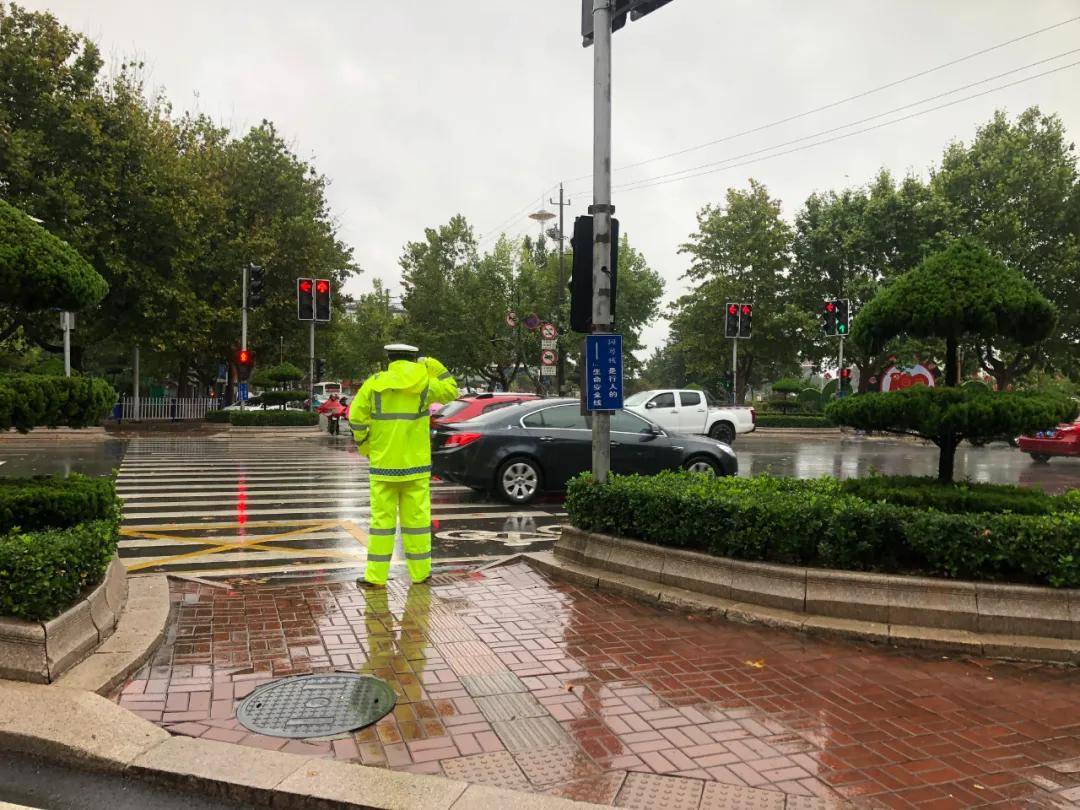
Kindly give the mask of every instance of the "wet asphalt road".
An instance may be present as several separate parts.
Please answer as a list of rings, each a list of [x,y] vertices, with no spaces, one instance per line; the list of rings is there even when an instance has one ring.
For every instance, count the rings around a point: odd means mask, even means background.
[[[82,472],[99,476],[119,469],[118,488],[125,502],[120,554],[131,574],[166,573],[236,581],[267,578],[353,578],[361,569],[365,553],[369,495],[366,463],[346,438],[230,438],[226,435],[174,435],[73,442],[0,439],[0,475]],[[551,547],[565,516],[561,497],[553,495],[521,508],[463,488],[436,481],[432,490],[436,569],[472,568],[498,557]],[[762,434],[739,437],[735,444],[742,475],[791,475],[804,478],[865,476],[873,473],[934,475],[938,456],[935,447],[908,441],[806,434]],[[1080,486],[1080,459],[1055,459],[1043,466],[1008,445],[962,448],[957,455],[957,478],[1035,486],[1054,492]]]

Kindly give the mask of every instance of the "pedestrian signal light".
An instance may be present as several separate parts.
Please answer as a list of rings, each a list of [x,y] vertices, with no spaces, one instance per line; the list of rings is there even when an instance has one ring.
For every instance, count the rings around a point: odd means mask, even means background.
[[[752,327],[753,305],[744,302],[741,306],[740,315],[738,337],[745,339],[751,338]]]
[[[249,266],[248,291],[248,304],[249,308],[256,308],[263,304],[265,300],[265,270],[261,267],[253,264]]]
[[[570,295],[570,326],[573,331],[581,333],[593,332],[593,216],[580,216],[575,219],[571,241],[572,257],[571,278],[569,283]],[[611,264],[609,275],[611,314],[613,331],[617,317],[617,279],[619,232],[619,219],[611,218]]]
[[[740,304],[729,302],[726,307],[725,322],[725,337],[734,339],[739,337]]]
[[[240,349],[236,355],[236,362],[239,378],[242,380],[246,380],[251,372],[253,364],[253,355],[251,351],[246,349]]]
[[[331,285],[329,280],[325,279],[319,279],[315,281],[315,291],[314,320],[324,322],[331,320]]]
[[[828,336],[832,336],[837,334],[836,309],[836,301],[829,300],[824,303],[822,314],[822,323],[824,334]]]
[[[836,314],[836,333],[841,336],[846,336],[849,331],[849,299],[840,299],[835,302]]]
[[[314,320],[315,311],[314,296],[314,280],[310,278],[297,278],[297,297],[298,319],[302,321],[309,321]]]

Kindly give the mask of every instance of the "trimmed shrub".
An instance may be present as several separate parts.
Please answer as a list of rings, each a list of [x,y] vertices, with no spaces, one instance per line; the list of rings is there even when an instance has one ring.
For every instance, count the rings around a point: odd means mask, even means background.
[[[801,411],[810,414],[817,414],[821,412],[823,405],[821,392],[815,388],[805,388],[797,394],[796,400]]]
[[[1009,512],[1028,515],[1049,514],[1060,511],[1080,511],[1080,500],[1050,495],[1039,489],[981,483],[959,482],[944,484],[933,478],[872,476],[867,478],[848,479],[840,483],[842,490],[868,501],[882,501],[895,504],[958,514],[988,512],[998,513]]]
[[[834,423],[825,417],[813,415],[763,414],[759,413],[756,420],[757,427],[780,428],[824,428],[835,427]]]
[[[0,532],[7,532],[17,528],[23,531],[69,527],[87,521],[114,518],[119,508],[113,480],[109,478],[91,478],[77,473],[65,477],[40,476],[31,478],[0,478]]]
[[[117,547],[119,517],[89,521],[70,528],[15,533],[0,536],[0,615],[32,620],[48,620],[58,615],[77,601],[90,589],[100,584]]]
[[[318,424],[318,414],[304,411],[274,410],[230,411],[230,424],[237,426],[288,426],[292,427],[311,426]]]
[[[308,398],[308,392],[299,390],[280,390],[276,391],[266,391],[260,395],[261,403],[267,406],[278,406],[285,405],[291,402],[302,402]]]
[[[217,423],[228,423],[230,420],[230,413],[232,412],[222,409],[207,411],[204,418],[206,422]]]
[[[716,478],[669,472],[652,477],[613,476],[607,485],[596,485],[587,474],[569,482],[566,505],[572,524],[584,530],[616,534],[662,545],[691,548],[738,559],[862,571],[917,573],[947,577],[1024,582],[1059,587],[1080,587],[1080,511],[1064,510],[1044,515],[989,513],[950,514],[931,509],[865,500],[848,492],[835,479],[804,480],[761,477],[752,479]]]
[[[87,377],[56,377],[25,374],[0,376],[0,429],[17,428],[21,433],[40,426],[64,426],[79,428],[100,424],[111,410],[116,400],[116,392],[106,381]]]

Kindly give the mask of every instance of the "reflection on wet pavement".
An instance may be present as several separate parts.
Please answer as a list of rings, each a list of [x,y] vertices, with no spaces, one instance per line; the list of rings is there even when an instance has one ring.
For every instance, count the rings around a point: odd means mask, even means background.
[[[222,587],[175,581],[176,622],[166,646],[116,697],[121,704],[179,734],[426,773],[624,806],[710,808],[735,791],[756,788],[804,798],[799,807],[829,806],[820,800],[846,798],[865,806],[1011,806],[1070,801],[1080,790],[1080,671],[1047,666],[925,656],[713,620],[551,580],[520,563],[478,571],[438,575],[429,587],[393,580],[387,592],[363,592],[350,583]],[[371,728],[332,740],[290,741],[249,734],[235,722],[235,702],[274,677],[338,668],[374,674],[391,682],[400,700],[395,711]]]
[[[109,475],[119,467],[123,459],[127,443],[123,440],[104,438],[80,440],[68,439],[38,439],[1,437],[0,445],[0,476],[65,475],[77,472],[93,476]]]

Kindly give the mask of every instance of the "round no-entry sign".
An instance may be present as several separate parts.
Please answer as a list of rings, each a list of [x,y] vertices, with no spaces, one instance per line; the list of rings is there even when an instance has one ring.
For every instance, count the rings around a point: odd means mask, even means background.
[[[554,324],[550,323],[543,323],[541,327],[541,337],[546,340],[554,340],[557,336],[557,331]]]
[[[541,363],[546,366],[551,366],[555,365],[557,358],[556,353],[552,350],[543,350],[541,353]]]

